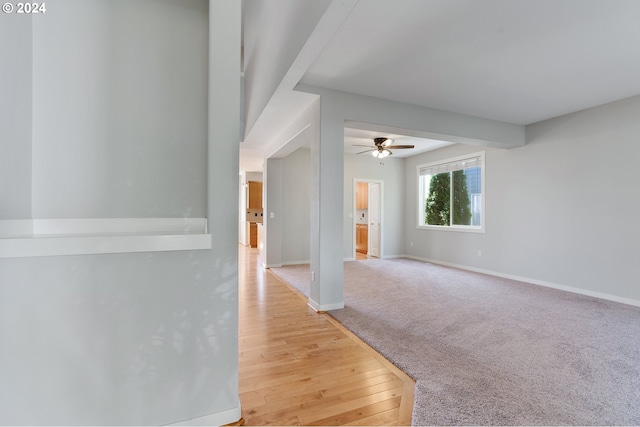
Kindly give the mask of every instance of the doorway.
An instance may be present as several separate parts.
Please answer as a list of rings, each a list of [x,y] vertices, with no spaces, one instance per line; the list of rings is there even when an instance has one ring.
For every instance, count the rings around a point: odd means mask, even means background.
[[[383,250],[382,232],[383,224],[382,218],[383,194],[383,181],[377,180],[359,179],[355,179],[354,184],[353,235],[353,259],[357,260],[375,258],[382,258]]]

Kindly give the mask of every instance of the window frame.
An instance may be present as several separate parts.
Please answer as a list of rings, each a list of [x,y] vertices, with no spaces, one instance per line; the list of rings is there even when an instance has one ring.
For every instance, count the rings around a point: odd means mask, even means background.
[[[477,152],[432,162],[420,164],[416,166],[417,187],[417,223],[416,228],[430,230],[463,232],[482,233],[486,233],[486,201],[485,156],[485,151]],[[429,168],[433,167],[467,160],[474,158],[480,158],[481,194],[481,226],[452,224],[448,225],[434,225],[424,224],[424,201],[426,198],[425,189],[423,184],[424,180],[420,173],[421,169]]]

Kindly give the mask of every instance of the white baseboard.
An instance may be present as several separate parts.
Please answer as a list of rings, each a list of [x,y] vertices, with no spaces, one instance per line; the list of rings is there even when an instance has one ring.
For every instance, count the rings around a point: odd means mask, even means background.
[[[407,258],[407,256],[405,255],[384,255],[380,258],[372,257],[366,259],[390,259],[403,258]],[[356,258],[350,257],[352,258],[345,258],[342,260],[346,262],[349,261],[355,261],[358,259]]]
[[[403,257],[420,261],[432,263],[460,269],[489,275],[532,284],[569,292],[593,297],[634,306],[640,307],[640,300],[632,299],[599,292],[591,291],[541,280],[498,272],[494,271],[457,264],[439,260],[408,255],[404,255]]]
[[[280,266],[297,265],[301,265],[310,264],[310,260],[301,260],[297,261],[288,261],[282,262]]]
[[[266,265],[265,268],[276,268],[285,266],[296,265],[303,265],[310,264],[310,260],[301,260],[299,261],[287,261],[279,263]]]
[[[241,406],[238,407],[200,417],[176,423],[170,424],[172,426],[221,426],[234,423],[242,418]]]
[[[318,303],[310,298],[309,297],[308,305],[317,312],[335,310],[344,308],[344,302],[330,304],[326,304],[322,305]]]
[[[264,264],[263,262],[263,268],[269,269],[270,268],[278,268],[283,266],[283,264]]]

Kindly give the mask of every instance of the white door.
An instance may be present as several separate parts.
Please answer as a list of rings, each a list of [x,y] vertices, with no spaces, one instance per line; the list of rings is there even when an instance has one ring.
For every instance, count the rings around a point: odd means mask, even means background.
[[[381,187],[379,183],[369,183],[369,192],[368,190],[369,198],[368,205],[369,209],[368,246],[368,255],[374,257],[380,257],[380,224],[381,218],[380,187]]]

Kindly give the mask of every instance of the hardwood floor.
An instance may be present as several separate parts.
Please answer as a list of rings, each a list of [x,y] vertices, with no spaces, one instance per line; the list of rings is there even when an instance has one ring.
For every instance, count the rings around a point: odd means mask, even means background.
[[[364,260],[368,259],[368,258],[367,254],[362,253],[358,252],[356,252],[356,260]]]
[[[410,425],[414,394],[414,381],[343,327],[329,315],[317,313],[307,305],[307,298],[280,280],[270,272],[260,267],[257,250],[240,246],[239,253],[239,390],[244,420],[247,425]]]

